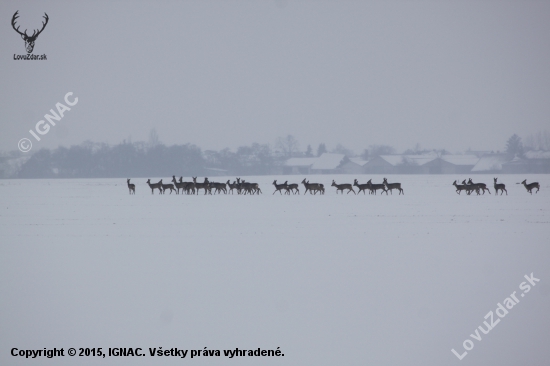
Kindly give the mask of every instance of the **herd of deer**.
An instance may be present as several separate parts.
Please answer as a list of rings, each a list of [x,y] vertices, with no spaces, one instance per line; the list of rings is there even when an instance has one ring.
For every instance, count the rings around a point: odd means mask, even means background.
[[[469,196],[474,190],[479,196],[481,190],[484,194],[486,190],[490,195],[490,191],[484,183],[474,183],[470,177],[467,183],[466,180],[463,180],[462,184],[458,185],[456,179],[453,183],[456,189],[456,193],[460,195],[461,191],[465,191]],[[537,188],[536,194],[540,190],[540,186],[538,182],[535,182],[527,184],[525,179],[523,182],[516,184],[523,184],[525,187],[528,193],[532,194],[532,189]],[[501,183],[497,183],[497,178],[494,178],[494,183],[495,195],[498,195],[499,189],[502,195],[505,191],[507,196],[508,194],[505,185]]]
[[[156,188],[162,194],[169,190],[171,195],[173,191],[179,194],[181,189],[182,193],[191,194],[198,194],[202,188],[205,195],[215,193],[233,194],[234,189],[239,194],[258,194],[262,193],[258,183],[251,183],[239,178],[231,184],[229,179],[226,183],[211,182],[205,177],[203,182],[197,182],[197,177],[193,177],[193,182],[183,182],[183,176],[177,181],[175,176],[172,176],[172,183],[164,184],[162,179],[156,183],[151,183],[150,178],[146,182],[149,186],[153,195]],[[351,192],[356,193],[352,186],[358,187],[358,193],[369,190],[369,194],[376,194],[377,190],[381,190],[387,194],[392,193],[393,189],[397,189],[400,195],[404,193],[400,183],[388,183],[385,177],[382,184],[373,184],[370,179],[366,184],[361,184],[355,179],[353,184],[338,184],[333,180],[331,185],[337,188],[336,192],[347,190],[348,195]],[[277,179],[272,184],[276,187],[273,193],[285,191],[285,194],[300,194],[298,183],[288,184],[288,180],[281,184],[277,184]],[[318,193],[323,194],[325,193],[324,185],[320,183],[311,183],[305,179],[301,183],[305,187],[304,195],[308,192],[314,195]],[[127,179],[127,183],[130,194],[135,194],[135,184],[130,183],[130,179]]]
[[[152,184],[149,178],[147,182],[153,195],[155,189],[159,189],[159,194],[164,194],[168,189],[172,194],[172,191],[179,195],[180,189],[187,194],[198,194],[202,188],[205,194],[220,193],[229,194],[236,190],[238,194],[258,194],[262,193],[258,183],[251,183],[239,178],[231,184],[229,179],[226,183],[211,182],[205,177],[203,182],[197,182],[197,177],[193,177],[193,182],[184,182],[181,176],[177,182],[175,175],[172,179],[173,183],[165,184],[161,181]],[[400,195],[404,193],[400,183],[388,183],[385,177],[382,184],[373,184],[370,179],[367,183],[359,184],[355,178],[353,185],[348,183],[344,184],[338,184],[333,180],[331,186],[336,187],[336,193],[340,192],[343,194],[345,189],[349,195],[350,192],[356,193],[353,187],[357,187],[359,193],[369,190],[369,194],[375,194],[379,190],[388,194],[388,191],[393,194],[393,189],[397,189]],[[478,195],[485,194],[485,191],[491,193],[485,183],[474,183],[471,178],[466,183],[466,179],[459,185],[456,180],[453,183],[456,189],[456,193],[459,194],[464,190],[468,196],[475,191]],[[285,194],[300,194],[299,187],[297,183],[288,184],[288,180],[281,184],[277,184],[277,180],[274,180],[273,184],[275,188],[274,194],[278,192],[281,194],[284,189]],[[325,193],[324,185],[320,183],[311,183],[305,179],[300,183],[304,185],[305,190],[304,194],[309,191],[310,194]],[[516,184],[523,184],[528,193],[532,194],[532,189],[537,188],[536,194],[540,190],[540,186],[538,182],[528,183],[525,181]],[[497,183],[497,178],[494,178],[494,188],[497,196],[500,189],[501,195],[505,192],[508,195],[505,184]],[[135,185],[130,183],[130,179],[126,179],[130,194],[135,194]]]
[[[211,182],[205,177],[203,182],[197,182],[197,177],[193,177],[193,182],[184,182],[181,176],[177,182],[175,175],[171,178],[173,183],[163,184],[162,179],[156,183],[151,183],[150,179],[146,182],[150,188],[153,195],[156,188],[159,190],[159,194],[163,194],[169,190],[171,195],[173,191],[179,194],[181,189],[182,193],[191,194],[199,194],[200,190],[204,189],[204,194],[221,193],[227,194],[229,192],[233,194],[233,191],[236,190],[238,194],[258,194],[262,193],[258,183],[253,183],[247,182],[238,178],[231,184],[229,179],[226,183],[215,182]],[[130,179],[126,179],[130,194],[135,194],[135,184],[130,183]]]

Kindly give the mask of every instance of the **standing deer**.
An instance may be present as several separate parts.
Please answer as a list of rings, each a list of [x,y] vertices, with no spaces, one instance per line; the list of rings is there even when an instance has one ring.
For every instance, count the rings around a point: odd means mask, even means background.
[[[197,177],[193,177],[194,187],[196,189],[197,195],[200,189],[204,189],[205,193],[205,196],[208,192],[209,186],[209,182],[207,177],[206,176],[203,183],[197,183],[196,181]]]
[[[388,183],[386,178],[383,178],[383,183],[386,187],[386,189],[390,191],[391,194],[392,192],[392,190],[395,189],[399,190],[399,195],[403,194],[404,196],[404,192],[403,189],[401,187],[401,183]]]
[[[534,193],[538,193],[539,189],[540,191],[540,186],[538,182],[534,182],[527,184],[525,179],[524,181],[520,183],[523,184],[528,192],[532,195],[532,190],[535,188],[537,188],[537,191]]]
[[[501,192],[501,196],[505,190],[507,195],[507,190],[505,188],[505,184],[499,183],[497,183],[497,178],[494,178],[494,182],[495,196],[498,195],[498,191],[500,190]]]
[[[324,185],[319,183],[309,183],[309,181],[306,182],[306,181],[305,177],[304,179],[301,183],[304,185],[305,189],[304,195],[309,190],[311,195],[313,191],[314,196],[317,192],[320,192],[320,194],[324,194]]]
[[[151,183],[149,178],[148,181],[146,183],[148,184],[152,191],[152,194],[154,194],[154,189],[158,189],[159,190],[159,194],[162,193],[162,180],[156,183]]]
[[[183,184],[183,190],[184,190],[186,194],[195,194],[194,182],[183,182],[183,178],[184,177],[180,176],[179,181],[180,184]]]
[[[343,190],[346,189],[348,190],[347,194],[351,193],[352,191],[355,195],[356,194],[354,190],[353,189],[352,184],[336,184],[336,183],[333,179],[331,186],[333,186],[337,188],[336,192],[338,195],[338,191],[341,191],[343,195]]]
[[[177,181],[174,175],[173,174],[172,182],[173,182],[176,189],[176,193],[179,194],[179,190],[182,189],[182,195],[185,190],[186,183],[185,185],[185,183],[180,181],[180,182]]]
[[[130,183],[130,179],[127,179],[127,183],[129,190],[129,194],[134,194],[135,196],[135,185]]]
[[[235,181],[232,183],[231,184],[229,179],[226,184],[229,188],[229,192],[230,190],[231,194],[233,194],[233,190],[236,189],[237,189],[238,193],[239,193],[238,189],[238,185]]]
[[[214,194],[224,192],[222,193],[227,194],[227,187],[226,183],[216,182],[211,182],[209,187],[215,189]]]
[[[245,182],[245,180],[243,180],[239,182],[241,187],[244,191],[244,194],[248,194],[247,193],[251,194],[251,195],[256,193],[258,194],[262,193],[260,188],[259,187],[258,183],[255,183]]]

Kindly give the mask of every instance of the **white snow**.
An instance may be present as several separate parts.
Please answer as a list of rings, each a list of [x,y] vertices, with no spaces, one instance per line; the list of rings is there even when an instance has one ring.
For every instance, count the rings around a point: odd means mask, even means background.
[[[444,175],[405,175],[388,177],[391,182],[401,182],[406,195],[337,195],[329,182],[382,181],[382,175],[245,176],[246,181],[259,182],[263,196],[217,195],[152,195],[143,178],[133,178],[137,195],[129,196],[125,179],[55,180],[0,180],[0,326],[0,365],[153,365],[175,364],[210,365],[445,365],[460,364],[450,349],[463,350],[462,344],[491,311],[525,281],[523,275],[532,273],[542,280],[471,350],[462,363],[470,365],[542,365],[549,355],[547,341],[550,337],[550,175],[499,175],[499,183],[505,183],[509,195],[495,197],[491,176],[476,175],[473,180],[486,183],[492,195],[457,195],[451,182],[467,177]],[[97,360],[87,357],[22,359],[10,356],[11,348],[25,349],[99,347],[142,347],[148,354],[148,347],[195,349],[281,349],[285,357],[243,357],[238,360],[216,357],[189,359],[138,357],[114,357]],[[273,195],[272,180],[298,182],[304,178],[325,184],[326,195]],[[541,191],[530,196],[522,185],[514,184],[523,180],[540,182]]]

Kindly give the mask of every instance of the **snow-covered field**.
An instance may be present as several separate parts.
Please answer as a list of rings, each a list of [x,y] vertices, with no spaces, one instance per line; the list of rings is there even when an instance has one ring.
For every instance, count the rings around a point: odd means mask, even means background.
[[[57,180],[0,180],[0,365],[161,365],[166,364],[227,365],[550,365],[550,313],[550,175],[499,176],[508,189],[508,196],[494,196],[492,176],[473,175],[473,180],[487,183],[493,195],[456,195],[452,182],[467,176],[388,176],[389,180],[402,182],[405,195],[337,195],[330,184],[354,181],[382,183],[382,176],[308,176],[309,180],[325,183],[326,195],[273,195],[272,180],[300,182],[305,176],[245,177],[246,181],[259,182],[263,196],[217,195],[152,195],[143,178],[132,180],[138,193],[130,197],[125,179]],[[72,357],[27,359],[9,355],[12,349],[77,348],[141,347],[147,357]],[[479,333],[481,341],[471,338],[486,316],[515,291],[520,300],[488,334]],[[221,357],[149,357],[149,348],[221,350]],[[281,349],[283,357],[223,357],[223,349]],[[540,281],[521,298],[519,286],[532,272]],[[540,181],[541,191],[530,196],[518,181]],[[463,342],[469,338],[474,346],[460,362],[451,350],[464,354]],[[210,180],[225,181],[229,178],[221,177]]]

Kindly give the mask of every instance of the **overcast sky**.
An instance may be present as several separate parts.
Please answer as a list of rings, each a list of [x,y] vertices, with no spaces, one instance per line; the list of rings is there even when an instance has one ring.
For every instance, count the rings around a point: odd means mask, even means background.
[[[277,137],[292,134],[299,140],[301,149],[324,142],[331,149],[339,142],[359,153],[371,144],[389,144],[401,151],[419,144],[424,148],[446,148],[451,151],[504,149],[505,142],[514,132],[524,137],[550,127],[550,1],[227,1],[119,1],[59,2],[45,1],[0,1],[0,33],[1,117],[0,150],[16,150],[19,139],[30,136],[29,130],[71,91],[80,101],[32,148],[68,146],[88,140],[116,144],[131,136],[132,141],[147,140],[150,129],[155,128],[165,144],[194,143],[204,149],[234,148],[256,142],[274,144]],[[19,9],[21,30],[39,28],[45,11],[50,21],[37,39],[33,55],[47,54],[47,61],[14,61],[14,55],[26,54],[24,42],[11,26],[11,17]]]

